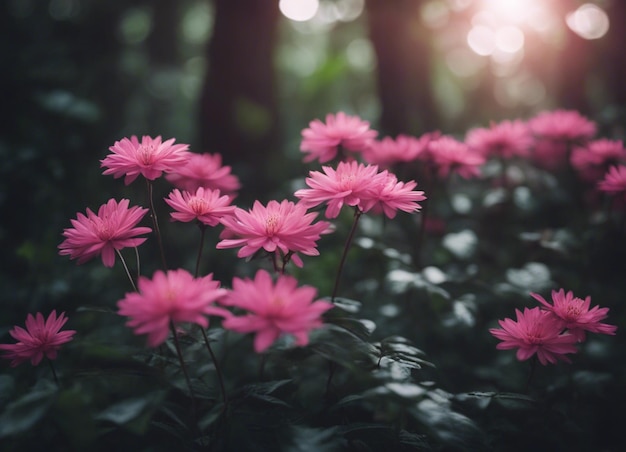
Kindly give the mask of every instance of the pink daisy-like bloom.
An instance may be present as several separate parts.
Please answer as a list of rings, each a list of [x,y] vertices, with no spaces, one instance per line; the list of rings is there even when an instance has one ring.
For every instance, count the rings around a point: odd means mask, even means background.
[[[499,123],[492,123],[489,128],[478,128],[470,130],[466,135],[465,142],[469,147],[486,157],[499,157],[508,159],[518,156],[523,156],[527,155],[532,144],[533,140],[528,127],[523,121],[519,120],[510,121],[506,120]]]
[[[76,331],[72,330],[60,331],[68,319],[63,312],[57,317],[56,311],[53,310],[45,321],[42,313],[37,313],[35,317],[28,313],[25,323],[26,329],[16,326],[8,332],[18,342],[14,344],[0,344],[0,350],[4,351],[3,358],[12,359],[11,366],[14,367],[26,361],[30,360],[32,365],[36,366],[43,360],[44,356],[51,360],[56,359],[59,348],[64,344],[71,341]]]
[[[101,161],[101,167],[107,168],[102,174],[107,175],[113,175],[115,179],[125,176],[124,181],[125,185],[132,183],[139,175],[143,175],[147,180],[154,180],[161,176],[163,172],[173,171],[184,165],[189,157],[188,149],[190,145],[184,144],[174,144],[175,138],[162,142],[161,135],[154,138],[143,136],[141,143],[135,135],[130,138],[125,138],[116,142],[108,149],[112,152]]]
[[[573,150],[571,157],[571,163],[583,180],[591,182],[595,182],[601,179],[610,167],[626,161],[626,150],[621,140],[600,139],[589,142],[585,147],[578,147]]]
[[[418,138],[406,135],[399,135],[394,139],[390,137],[385,137],[380,140],[373,140],[370,146],[364,150],[362,154],[364,161],[370,164],[374,164],[384,168],[388,168],[397,163],[402,162],[409,162],[417,159],[419,155],[427,149],[429,142],[437,136],[437,133],[427,133]]]
[[[565,165],[573,147],[584,144],[596,134],[596,124],[575,111],[571,110],[554,110],[540,113],[526,122],[536,139],[533,155],[534,162],[544,168],[553,170]]]
[[[287,275],[280,275],[274,284],[269,273],[264,270],[259,270],[256,274],[254,280],[234,278],[232,291],[219,302],[224,305],[235,307],[248,311],[244,316],[229,316],[223,322],[224,328],[241,333],[255,333],[254,346],[256,352],[261,353],[271,346],[281,335],[288,334],[294,336],[297,345],[304,346],[308,344],[310,331],[323,325],[321,314],[334,307],[331,303],[321,300],[314,301],[317,293],[315,288],[308,286],[297,287],[297,279]]]
[[[164,201],[175,210],[170,214],[172,219],[183,222],[188,222],[196,220],[208,226],[216,226],[224,216],[232,214],[237,207],[230,205],[231,197],[221,194],[219,190],[211,190],[200,187],[192,193],[185,191],[182,192],[178,189],[174,189]]]
[[[188,159],[184,165],[180,165],[174,170],[165,175],[165,178],[177,188],[190,192],[195,192],[197,188],[201,187],[212,190],[219,190],[224,194],[232,195],[241,188],[240,181],[235,175],[231,174],[231,166],[222,166],[222,156],[219,154],[202,153],[204,154],[189,153]]]
[[[220,287],[220,282],[213,279],[212,274],[195,279],[190,273],[183,269],[165,271],[156,271],[152,279],[140,277],[138,283],[138,292],[127,293],[123,299],[118,302],[119,314],[128,317],[127,326],[133,328],[136,335],[148,334],[147,342],[150,347],[157,347],[166,340],[171,330],[170,325],[177,326],[182,323],[189,323],[196,324],[207,329],[209,325],[208,315],[227,316],[231,314],[227,311],[214,305],[215,301],[226,295],[227,290]]]
[[[308,127],[301,132],[302,138],[300,150],[308,154],[304,158],[304,162],[310,162],[317,159],[321,163],[328,162],[336,157],[340,147],[345,150],[356,152],[363,152],[371,143],[378,133],[370,128],[370,123],[356,116],[350,116],[338,111],[337,115],[327,114],[325,124],[318,119],[311,121]]]
[[[136,236],[152,232],[151,228],[138,226],[137,225],[149,210],[136,206],[129,208],[129,199],[123,199],[118,203],[115,199],[111,199],[100,207],[97,214],[87,208],[86,216],[81,213],[77,213],[77,218],[71,220],[72,228],[66,228],[62,235],[67,238],[58,246],[60,255],[69,255],[71,259],[78,259],[79,265],[101,254],[102,261],[105,266],[110,268],[114,265],[116,251],[128,247],[136,247],[144,242],[146,238]]]
[[[584,340],[586,331],[603,334],[614,335],[618,327],[600,322],[607,318],[609,309],[596,306],[590,309],[591,297],[587,296],[584,300],[574,296],[570,290],[566,294],[563,288],[558,291],[552,291],[552,298],[553,304],[548,303],[543,297],[535,293],[529,294],[542,304],[544,309],[550,312],[556,316],[560,322],[562,329],[567,329],[580,343]]]
[[[611,194],[619,194],[626,195],[626,166],[623,165],[611,167],[602,180],[598,184],[598,189]]]
[[[432,163],[437,169],[439,177],[444,178],[452,173],[456,173],[460,176],[466,179],[479,176],[480,172],[480,166],[485,163],[485,157],[477,152],[472,150],[464,143],[460,142],[449,136],[443,136],[430,142],[428,148],[428,152],[423,154],[424,158]]]
[[[495,348],[502,350],[517,349],[516,358],[521,361],[529,359],[535,354],[543,366],[549,363],[555,363],[559,360],[571,362],[569,358],[564,355],[578,352],[575,344],[577,340],[575,336],[567,333],[563,333],[561,322],[552,313],[536,308],[525,308],[523,313],[516,309],[516,315],[517,321],[509,318],[498,321],[501,327],[488,329],[490,333],[501,341]]]
[[[422,207],[417,203],[426,199],[423,191],[417,191],[413,189],[418,185],[415,181],[403,182],[399,182],[395,175],[385,170],[376,178],[380,180],[379,189],[374,193],[372,212],[378,212],[382,211],[388,218],[395,218],[398,209],[410,213],[418,210]]]
[[[313,256],[320,254],[316,247],[321,235],[330,232],[330,223],[323,221],[312,223],[318,213],[307,213],[307,207],[303,204],[284,200],[280,202],[272,200],[265,206],[257,200],[249,211],[237,207],[232,215],[222,218],[221,223],[226,227],[221,236],[222,240],[215,246],[219,249],[242,247],[238,252],[237,256],[243,258],[251,256],[262,248],[269,253],[282,253],[283,261],[290,258],[298,267],[302,267],[303,263],[297,253]]]
[[[326,218],[336,218],[344,204],[350,206],[356,206],[363,212],[372,207],[376,202],[375,194],[379,191],[380,183],[379,169],[377,165],[366,165],[353,161],[348,162],[340,162],[335,170],[328,166],[322,167],[323,173],[318,171],[311,171],[305,181],[310,188],[297,190],[294,194],[308,207],[314,207],[326,203],[327,207],[325,214]]]

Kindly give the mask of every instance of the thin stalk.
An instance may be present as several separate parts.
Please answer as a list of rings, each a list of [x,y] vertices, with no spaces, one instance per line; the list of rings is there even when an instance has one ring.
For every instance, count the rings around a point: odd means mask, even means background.
[[[158,243],[162,265],[164,270],[167,270],[166,260],[161,232],[159,226],[156,210],[154,205],[153,194],[153,185],[150,180],[146,180],[148,189],[148,196],[149,200],[150,212],[154,228]]]
[[[341,258],[336,277],[331,297],[331,302],[333,302],[337,294],[341,277],[342,272],[346,261],[347,255],[356,232],[358,222],[363,212],[357,206],[355,207],[354,220],[352,226],[346,241]]]
[[[205,344],[215,367],[219,385],[221,390],[224,407],[225,408],[228,403],[228,399],[226,389],[225,391],[225,386],[222,372],[217,359],[213,351],[205,331],[203,327],[201,329]]]
[[[331,386],[332,380],[336,370],[337,366],[337,364],[333,361],[329,360],[329,364],[328,375],[326,383],[325,394],[325,398],[327,401],[330,397]]]
[[[121,253],[121,251],[116,249],[116,252],[121,261],[124,268],[126,274],[135,292],[137,291],[137,288],[134,282],[127,265],[124,258]]]
[[[530,362],[530,368],[528,377],[526,383],[526,393],[530,392],[530,387],[531,381],[534,375],[537,365],[537,356],[533,355]]]
[[[140,260],[138,251],[138,247],[134,247],[135,254],[136,260],[137,279],[138,280],[141,274],[140,265]]]
[[[200,229],[201,233],[199,248],[197,257],[196,262],[194,276],[196,278],[198,277],[201,258],[202,256],[205,238],[207,228],[205,224],[199,221],[198,220],[198,225]]]
[[[46,356],[46,361],[47,361],[52,373],[54,380],[56,384],[57,388],[61,388],[55,369],[53,364],[51,360]]]
[[[192,400],[192,410],[195,414],[195,401],[196,403],[195,395],[187,369],[182,353],[180,345],[176,331],[175,326],[172,320],[170,320],[170,327],[172,334],[175,347],[181,368],[185,377],[186,382],[188,386]]]

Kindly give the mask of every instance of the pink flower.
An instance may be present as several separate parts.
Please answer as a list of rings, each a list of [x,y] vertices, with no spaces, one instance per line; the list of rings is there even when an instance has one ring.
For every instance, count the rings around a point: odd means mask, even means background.
[[[71,259],[78,259],[78,263],[81,264],[101,254],[103,264],[107,267],[113,267],[115,260],[115,251],[128,247],[137,247],[147,239],[136,236],[151,232],[150,228],[136,226],[148,210],[136,206],[129,208],[129,200],[123,198],[118,204],[116,200],[110,199],[107,203],[101,206],[96,214],[87,207],[86,216],[78,212],[77,218],[71,220],[73,228],[66,228],[62,235],[67,238],[58,246],[60,255],[69,255]]]
[[[536,140],[533,156],[535,163],[544,168],[552,170],[557,169],[567,163],[568,155],[574,146],[584,144],[596,134],[596,127],[595,123],[582,116],[578,112],[571,110],[556,110],[548,112],[543,112],[528,121],[528,125]]]
[[[580,342],[585,339],[585,331],[610,335],[614,335],[617,328],[616,326],[600,322],[607,317],[609,309],[596,306],[590,309],[591,296],[587,296],[585,300],[575,297],[571,291],[565,293],[564,288],[557,291],[552,291],[552,297],[553,305],[549,304],[543,297],[535,293],[531,293],[531,296],[541,303],[545,309],[555,315],[560,322],[562,329],[567,329]]]
[[[133,329],[136,335],[147,334],[149,347],[155,347],[163,343],[167,338],[170,332],[170,326],[185,322],[197,324],[204,328],[209,326],[208,315],[227,316],[231,314],[227,311],[214,305],[213,302],[225,295],[228,290],[220,288],[220,282],[212,279],[212,274],[195,279],[187,270],[179,269],[178,270],[156,271],[152,280],[145,277],[140,277],[138,283],[138,292],[127,293],[124,299],[118,302],[119,314],[130,318],[126,324]]]
[[[381,140],[373,140],[370,146],[363,151],[363,159],[370,164],[375,164],[387,168],[394,164],[401,162],[409,162],[415,160],[423,152],[425,152],[430,141],[439,135],[435,133],[423,134],[419,139],[411,136],[403,135],[399,135],[394,139],[390,137],[385,137]]]
[[[107,175],[113,175],[115,179],[125,175],[124,183],[127,185],[133,182],[140,174],[149,180],[154,180],[161,176],[164,171],[173,171],[185,164],[188,158],[188,144],[174,144],[175,138],[162,142],[161,135],[154,138],[143,136],[141,144],[135,135],[129,139],[124,137],[121,141],[117,141],[108,149],[112,152],[101,161],[101,167],[107,168],[102,174]]]
[[[222,166],[222,156],[219,154],[202,153],[204,154],[189,153],[188,159],[185,164],[176,167],[173,171],[166,174],[165,178],[177,188],[191,192],[195,192],[197,188],[202,187],[206,189],[219,190],[224,194],[232,195],[241,188],[239,180],[236,176],[231,174],[231,166]]]
[[[197,220],[206,225],[211,226],[216,226],[224,216],[228,215],[233,213],[236,207],[230,205],[231,200],[229,196],[221,196],[220,190],[211,190],[200,187],[192,193],[185,191],[174,189],[164,201],[175,210],[171,215],[172,219],[183,222],[188,222]]]
[[[583,180],[594,182],[600,180],[611,166],[626,161],[626,151],[621,140],[616,140],[600,139],[589,142],[585,147],[578,147],[573,150],[571,157],[571,163],[580,175]]]
[[[317,159],[321,163],[328,162],[337,156],[340,147],[345,150],[362,152],[367,148],[378,133],[370,128],[369,122],[362,120],[357,116],[350,116],[338,111],[337,115],[327,114],[325,124],[317,119],[310,122],[309,127],[302,131],[302,141],[299,149],[307,154],[303,160],[307,163]]]
[[[502,341],[495,347],[500,350],[517,349],[517,359],[521,361],[526,360],[536,354],[541,364],[556,363],[559,359],[567,362],[571,362],[566,354],[578,352],[575,346],[576,338],[573,334],[562,333],[561,322],[549,312],[536,308],[531,309],[525,308],[523,313],[516,309],[517,322],[509,318],[498,321],[501,327],[488,330],[491,334]]]
[[[422,207],[417,203],[426,199],[423,191],[415,191],[414,189],[417,185],[416,181],[403,182],[399,182],[394,174],[390,173],[385,170],[376,178],[380,181],[378,190],[375,191],[373,198],[375,203],[371,209],[375,212],[382,211],[389,218],[394,218],[398,209],[410,213],[418,210]]]
[[[613,194],[626,194],[626,166],[622,165],[611,167],[605,175],[603,180],[598,183],[598,189],[605,192]]]
[[[51,360],[55,359],[60,348],[63,344],[71,341],[76,331],[72,330],[59,331],[68,320],[62,312],[57,318],[56,311],[53,310],[45,321],[43,315],[38,312],[34,318],[30,313],[27,317],[25,324],[26,330],[16,325],[9,333],[12,337],[18,341],[16,344],[0,344],[0,350],[4,351],[3,358],[12,359],[11,366],[14,367],[30,359],[32,365],[38,365],[42,360],[44,356]]]
[[[479,167],[485,163],[485,157],[482,155],[470,149],[467,145],[448,136],[443,136],[430,142],[428,148],[428,152],[423,154],[423,158],[430,162],[437,168],[439,177],[445,178],[451,173],[455,172],[464,178],[476,177],[480,174]]]
[[[246,333],[255,332],[254,348],[257,353],[261,353],[269,347],[283,334],[289,334],[295,337],[297,345],[303,346],[308,344],[308,335],[310,331],[322,325],[321,315],[334,306],[330,303],[322,300],[313,301],[316,296],[316,289],[309,286],[297,287],[297,280],[291,276],[281,275],[274,284],[269,273],[260,269],[256,274],[254,280],[234,278],[232,291],[219,302],[225,305],[240,308],[249,312],[245,315],[240,317],[234,316],[227,317],[223,322],[223,327],[237,332]]]
[[[526,156],[532,144],[533,140],[527,125],[520,120],[510,121],[506,120],[499,123],[492,123],[489,128],[477,128],[469,131],[464,142],[472,149],[478,152],[485,157],[500,157],[509,159],[518,156]]]
[[[532,133],[538,137],[568,142],[571,143],[590,140],[596,133],[596,124],[573,110],[555,110],[553,111],[545,111],[540,113],[528,121],[528,125]]]
[[[257,200],[249,211],[237,208],[232,216],[222,218],[221,223],[226,227],[221,237],[225,239],[216,244],[218,249],[232,248],[242,246],[238,253],[238,257],[244,258],[252,255],[261,249],[271,253],[282,253],[283,262],[291,258],[297,266],[302,267],[303,263],[297,253],[301,252],[306,255],[319,255],[316,242],[322,234],[329,232],[329,222],[322,221],[312,224],[318,213],[307,213],[307,207],[301,203],[296,204],[286,200],[279,202],[272,200],[265,206]],[[234,236],[239,238],[226,238]]]
[[[376,203],[375,195],[380,186],[378,166],[374,165],[366,166],[355,161],[339,163],[336,170],[327,166],[322,167],[324,172],[312,171],[308,173],[310,177],[306,178],[306,184],[311,188],[297,190],[294,195],[309,207],[313,207],[326,203],[327,207],[325,214],[326,218],[336,218],[344,204],[357,207],[362,211],[366,211]]]

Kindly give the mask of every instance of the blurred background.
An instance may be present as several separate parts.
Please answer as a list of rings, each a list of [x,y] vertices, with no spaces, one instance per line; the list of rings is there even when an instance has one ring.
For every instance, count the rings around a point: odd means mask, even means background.
[[[2,244],[0,334],[31,311],[53,309],[62,299],[65,309],[105,295],[98,283],[111,280],[106,270],[97,265],[80,267],[56,254],[62,231],[79,210],[95,209],[111,197],[130,196],[120,181],[102,177],[99,162],[115,141],[132,134],[173,137],[197,152],[220,153],[245,185],[240,202],[273,197],[292,179],[306,174],[299,150],[300,131],[312,120],[340,110],[368,119],[381,135],[418,134],[435,130],[461,136],[470,128],[509,118],[527,118],[543,109],[574,108],[598,122],[601,135],[622,139],[626,104],[626,60],[621,49],[626,39],[626,3],[621,1],[527,0],[125,0],[110,2],[91,0],[7,0],[0,3],[3,39],[0,44],[3,119],[0,123],[0,240]]]
[[[626,123],[626,2],[617,0],[74,0],[4,0],[0,2],[1,111],[0,150],[0,341],[11,341],[7,331],[15,324],[22,325],[27,313],[60,309],[72,314],[67,326],[80,331],[66,354],[82,364],[89,355],[95,369],[118,352],[121,342],[140,344],[115,313],[115,303],[128,287],[122,268],[106,269],[98,260],[79,266],[57,252],[62,232],[79,211],[95,210],[113,196],[146,206],[142,183],[125,187],[121,181],[103,175],[99,164],[115,141],[131,135],[161,136],[189,144],[194,152],[219,153],[244,185],[236,203],[245,208],[254,200],[285,199],[313,166],[302,163],[299,134],[311,121],[342,110],[369,121],[382,137],[438,131],[462,139],[468,129],[507,119],[527,119],[544,110],[575,109],[598,124],[598,136],[623,140]],[[615,223],[594,220],[597,211],[582,211],[565,201],[548,174],[533,170],[524,204],[513,216],[488,199],[493,188],[488,180],[456,186],[459,202],[445,203],[449,229],[429,242],[433,265],[415,273],[404,261],[402,236],[380,233],[375,242],[397,241],[397,249],[372,246],[373,241],[358,241],[342,287],[348,296],[370,302],[368,316],[377,319],[379,331],[407,335],[438,365],[431,377],[449,391],[514,390],[525,382],[526,368],[509,352],[499,352],[487,329],[523,306],[534,306],[529,289],[549,297],[549,289],[563,287],[612,310],[606,322],[619,325],[618,336],[591,340],[572,366],[541,369],[553,401],[565,400],[582,421],[574,426],[556,417],[549,423],[522,430],[517,440],[536,430],[538,438],[553,427],[574,446],[580,436],[588,440],[580,450],[602,437],[605,451],[622,442],[620,419],[612,414],[626,397],[622,383],[626,372],[622,329],[626,318],[623,305],[625,244],[623,205]],[[324,254],[301,275],[327,296],[337,262]],[[229,281],[237,264],[234,254],[221,253],[209,264],[221,281]],[[30,365],[14,369],[23,392],[37,380]],[[176,229],[168,252],[180,266],[184,264],[175,244],[195,245]],[[544,420],[523,413],[505,428]],[[379,223],[363,219],[363,231],[383,230]],[[393,296],[378,299],[385,277]],[[339,250],[346,234],[328,241]],[[77,404],[75,420],[83,418],[83,405]],[[579,425],[590,425],[587,433],[576,436]],[[111,395],[98,386],[88,394]],[[4,396],[16,393],[5,383]]]

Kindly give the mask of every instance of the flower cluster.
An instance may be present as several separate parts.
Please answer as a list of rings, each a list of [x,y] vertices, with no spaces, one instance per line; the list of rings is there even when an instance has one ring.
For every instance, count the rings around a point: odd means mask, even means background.
[[[563,288],[558,291],[552,291],[552,305],[539,294],[531,293],[531,296],[541,303],[542,307],[525,308],[523,312],[516,310],[516,320],[508,318],[499,321],[500,328],[493,328],[489,330],[492,335],[502,341],[496,347],[502,350],[517,349],[517,360],[526,360],[536,355],[541,364],[555,363],[559,360],[571,362],[566,355],[578,352],[575,344],[584,340],[586,332],[614,335],[618,327],[600,322],[608,316],[608,308],[601,308],[597,306],[590,308],[591,298],[587,296],[584,300],[574,296],[571,291],[566,293]]]

